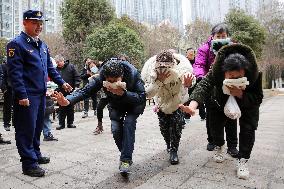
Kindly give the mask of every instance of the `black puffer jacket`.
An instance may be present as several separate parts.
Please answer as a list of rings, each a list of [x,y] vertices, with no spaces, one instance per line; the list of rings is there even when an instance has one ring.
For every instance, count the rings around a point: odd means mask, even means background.
[[[250,64],[250,68],[246,72],[244,76],[248,78],[249,84],[244,91],[242,99],[236,98],[236,99],[241,110],[242,114],[250,112],[251,118],[253,122],[258,122],[258,115],[259,107],[262,102],[263,97],[262,84],[262,75],[259,71],[257,65],[255,55],[251,48],[245,45],[239,44],[233,44],[221,48],[216,57],[213,66],[212,70],[210,70],[206,77],[199,82],[194,90],[190,96],[190,100],[194,100],[199,103],[203,103],[207,98],[211,98],[212,100],[216,102],[216,106],[219,106],[220,109],[223,109],[228,99],[229,95],[225,95],[222,89],[224,77],[224,72],[222,71],[222,67],[224,60],[229,54],[236,53],[240,53],[248,59]]]
[[[73,89],[74,89],[80,86],[80,76],[75,67],[73,64],[69,63],[69,61],[67,60],[62,68],[57,68],[58,73],[61,75],[62,79],[70,85],[71,85]],[[64,95],[68,95],[67,94],[62,88],[56,90],[59,91],[63,93]]]
[[[140,74],[136,68],[127,61],[123,61],[119,62],[124,66],[124,75],[122,81],[126,82],[126,86],[127,90],[122,96],[115,95],[108,91],[104,89],[104,91],[109,101],[109,105],[113,108],[123,111],[129,111],[138,114],[142,114],[144,110],[146,102],[146,97],[145,92],[144,83],[141,78]],[[103,75],[104,69],[103,65],[100,72],[100,76],[96,78],[93,82],[91,82],[83,88],[74,92],[66,97],[72,104],[74,104],[82,100],[87,98],[96,93],[103,87],[103,81],[106,81]]]

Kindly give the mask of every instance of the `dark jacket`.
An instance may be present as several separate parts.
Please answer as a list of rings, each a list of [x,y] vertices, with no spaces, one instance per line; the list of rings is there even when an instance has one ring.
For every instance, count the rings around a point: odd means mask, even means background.
[[[32,38],[22,31],[21,34],[17,37],[8,43],[7,48],[7,54],[8,76],[16,98],[19,99],[23,99],[28,98],[28,95],[45,95],[47,88],[46,84],[48,76],[59,86],[62,86],[64,82],[54,67],[51,61],[48,48],[44,42],[40,40],[37,42]]]
[[[212,95],[210,98],[216,102],[216,107],[223,109],[227,100],[229,96],[224,94],[222,89],[224,77],[224,73],[222,70],[222,66],[226,57],[230,54],[235,53],[239,53],[246,57],[249,61],[251,63],[249,68],[245,75],[248,78],[249,84],[244,91],[242,99],[236,98],[237,101],[242,113],[250,112],[252,119],[256,118],[258,122],[258,115],[259,107],[262,102],[263,97],[262,84],[262,74],[258,70],[255,56],[251,48],[245,45],[239,44],[231,44],[233,45],[228,45],[221,48],[216,57],[213,67],[206,76],[205,78],[200,81],[190,96],[190,100],[194,100],[199,103],[203,103],[209,96],[207,95]],[[213,94],[211,92],[213,89]]]
[[[60,74],[61,76],[64,80],[66,82],[74,89],[79,87],[80,85],[80,78],[79,74],[76,69],[74,65],[72,64],[67,60],[66,62],[65,60],[64,66],[61,68],[57,68],[57,70]],[[61,92],[66,95],[66,92],[62,89],[60,89]]]
[[[3,64],[1,64],[0,67],[0,88],[3,92],[3,85],[4,75],[3,68]]]
[[[105,89],[103,87],[103,81],[106,80],[103,73],[104,71],[104,67],[101,68],[99,77],[95,78],[93,82],[91,82],[83,88],[74,92],[66,97],[72,105],[78,102],[91,96],[96,93],[102,88],[103,88],[108,100],[111,107],[121,111],[125,111],[138,114],[142,114],[144,110],[146,103],[146,97],[145,93],[144,84],[141,78],[140,74],[135,67],[126,61],[121,62],[124,68],[123,82],[126,82],[127,91],[121,96],[115,95]]]
[[[85,68],[83,68],[81,72],[80,77],[83,82],[83,86],[84,86],[89,82],[88,79],[90,76],[91,75],[87,74],[87,69]]]
[[[55,111],[54,104],[53,98],[52,100],[50,96],[46,96],[46,102],[45,115],[49,115],[53,113]]]

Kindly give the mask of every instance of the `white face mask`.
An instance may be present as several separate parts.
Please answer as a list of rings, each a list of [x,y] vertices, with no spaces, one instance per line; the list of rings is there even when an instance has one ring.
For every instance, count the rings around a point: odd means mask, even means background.
[[[91,68],[90,71],[94,74],[96,74],[98,72],[98,68],[95,66]]]

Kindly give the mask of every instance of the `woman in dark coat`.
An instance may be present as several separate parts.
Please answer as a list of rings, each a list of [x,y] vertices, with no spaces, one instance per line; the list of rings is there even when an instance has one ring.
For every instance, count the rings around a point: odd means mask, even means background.
[[[234,87],[229,87],[230,95],[234,96],[241,111],[241,116],[239,119],[240,130],[239,137],[239,148],[237,174],[238,178],[244,179],[248,179],[249,175],[247,164],[249,158],[255,141],[255,130],[257,129],[259,117],[259,108],[263,98],[262,83],[262,76],[257,67],[255,56],[250,47],[240,44],[232,44],[224,47],[219,51],[212,69],[206,76],[197,86],[190,97],[191,102],[190,102],[189,106],[179,105],[186,112],[193,115],[199,103],[203,103],[210,91],[213,90],[215,95],[211,99],[217,103],[212,113],[211,120],[214,126],[211,129],[214,143],[217,147],[216,153],[214,156],[214,160],[219,163],[223,162],[226,158],[225,150],[224,131],[224,125],[229,118],[224,114],[224,108],[229,96],[223,93],[223,81],[226,79],[236,79],[246,77],[249,82],[245,89]]]

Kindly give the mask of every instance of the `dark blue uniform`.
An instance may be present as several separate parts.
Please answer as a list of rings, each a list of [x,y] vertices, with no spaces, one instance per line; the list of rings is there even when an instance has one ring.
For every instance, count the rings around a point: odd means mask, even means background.
[[[38,159],[41,157],[40,147],[40,135],[42,130],[45,106],[46,84],[48,76],[61,87],[64,83],[64,82],[53,66],[49,54],[47,45],[41,40],[36,41],[26,33],[22,32],[20,35],[7,44],[7,58],[9,78],[15,95],[14,102],[14,110],[16,137],[16,143],[21,159],[23,170],[36,167]],[[29,106],[20,106],[18,101],[23,99],[28,99],[30,104]]]

